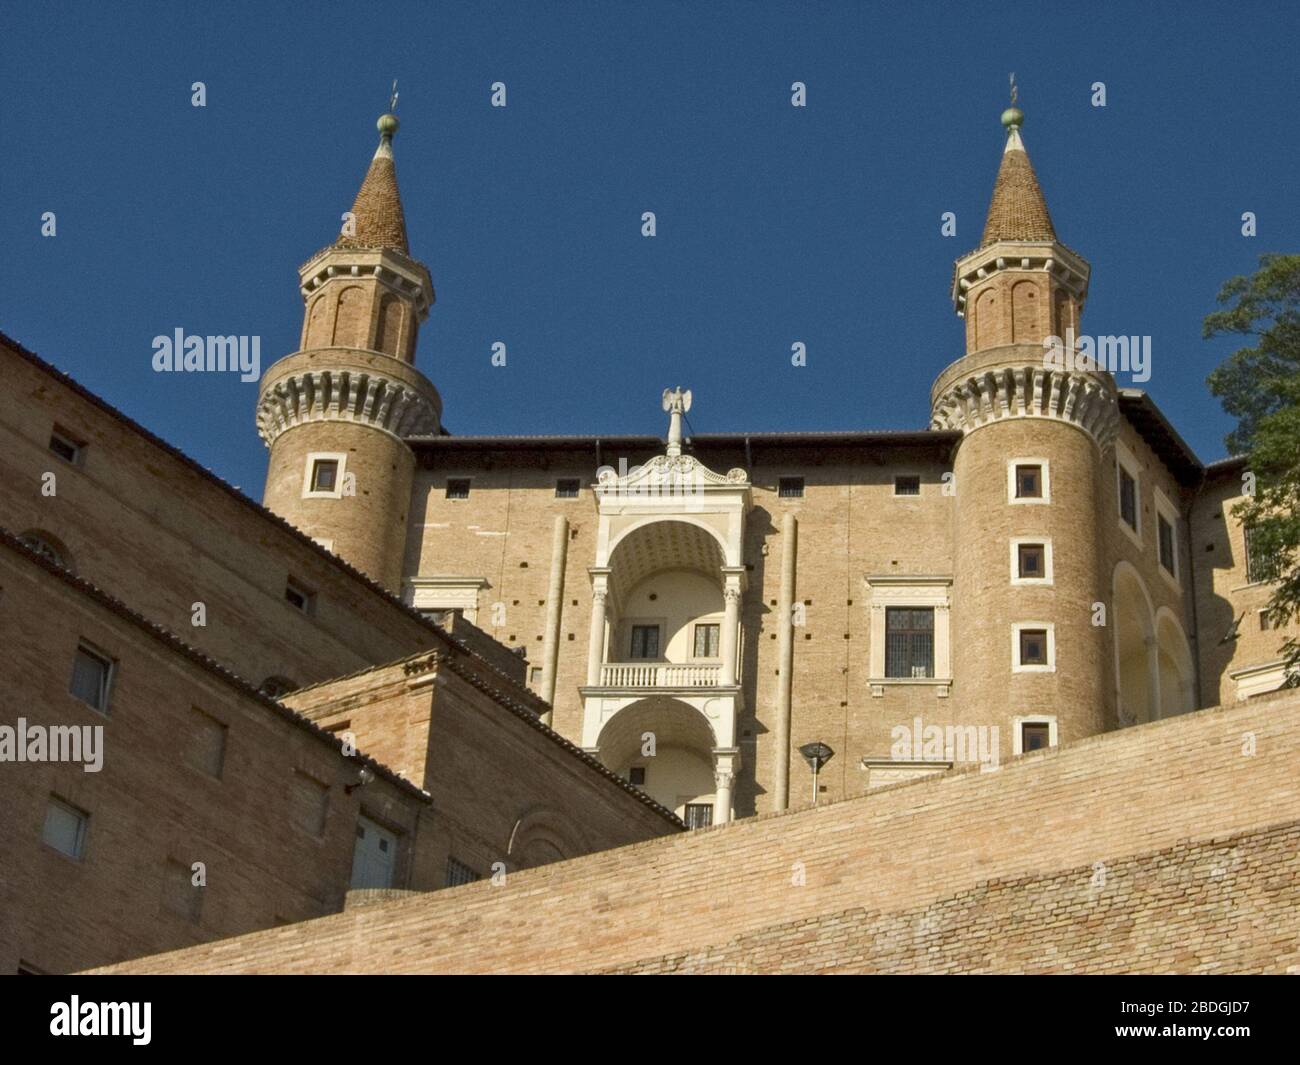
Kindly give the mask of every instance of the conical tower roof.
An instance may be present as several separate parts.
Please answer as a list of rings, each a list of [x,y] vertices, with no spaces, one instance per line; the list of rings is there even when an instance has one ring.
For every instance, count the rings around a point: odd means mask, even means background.
[[[1024,114],[1015,107],[1004,112],[1002,120],[1008,131],[1007,141],[995,184],[981,243],[981,248],[1000,241],[1053,241],[1057,238],[1045,200],[1019,132]]]
[[[341,235],[334,247],[351,248],[392,248],[409,256],[409,250],[403,209],[398,186],[392,149],[392,138],[398,127],[397,117],[387,113],[378,120],[381,139],[351,210],[356,222],[353,235]]]

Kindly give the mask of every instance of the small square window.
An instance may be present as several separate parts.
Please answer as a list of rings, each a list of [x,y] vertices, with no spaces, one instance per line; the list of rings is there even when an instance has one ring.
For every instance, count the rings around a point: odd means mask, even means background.
[[[580,480],[575,478],[567,479],[556,480],[555,498],[569,499],[578,498],[580,491]]]
[[[1047,638],[1047,631],[1042,629],[1022,629],[1020,633],[1020,665],[1048,665]]]
[[[805,482],[803,477],[780,477],[778,484],[778,498],[803,498]]]
[[[1176,575],[1174,536],[1173,525],[1161,514],[1157,516],[1158,548],[1160,565],[1171,575]]]
[[[1015,474],[1016,498],[1043,498],[1042,466],[1035,464],[1022,464],[1016,466]]]
[[[318,838],[324,835],[327,820],[329,800],[329,791],[328,786],[306,773],[295,769],[292,783],[291,806],[292,817],[297,826],[310,835]]]
[[[306,614],[314,613],[315,594],[290,577],[287,582],[285,590],[285,600],[300,611]]]
[[[57,427],[52,432],[49,443],[49,450],[71,464],[79,464],[83,446]]]
[[[318,459],[313,462],[311,481],[311,488],[312,492],[331,493],[335,491],[338,471],[338,461],[333,459]]]
[[[629,768],[629,783],[634,786],[639,787],[644,787],[646,779],[646,768],[642,766],[634,766]]]
[[[635,659],[657,659],[659,655],[659,639],[660,631],[658,625],[633,625],[631,631],[631,637],[630,658]]]
[[[203,896],[203,888],[196,886],[193,881],[193,872],[190,866],[169,858],[164,866],[161,901],[163,908],[191,923],[199,923]]]
[[[720,624],[714,623],[700,623],[695,626],[694,645],[694,658],[719,658],[720,638]]]
[[[446,483],[446,489],[445,498],[450,499],[461,500],[468,499],[470,494],[470,479],[466,478],[449,478]]]
[[[1271,627],[1270,615],[1268,609],[1262,609],[1258,611],[1258,619],[1260,631],[1268,631]]]
[[[82,643],[76,651],[70,689],[71,694],[103,714],[108,712],[110,682],[112,674],[112,660]]]
[[[1121,518],[1132,530],[1137,531],[1138,527],[1137,508],[1137,495],[1136,482],[1133,476],[1121,466],[1119,472],[1119,505]]]
[[[896,475],[894,479],[894,496],[919,496],[921,489],[921,479],[919,475]]]
[[[1044,545],[1040,544],[1019,544],[1018,549],[1018,578],[1038,580],[1046,577],[1044,560],[1045,556]]]
[[[1021,724],[1021,749],[1022,753],[1046,748],[1050,746],[1050,725],[1045,722],[1026,722]]]
[[[42,836],[45,843],[69,857],[79,861],[83,858],[89,814],[51,795],[48,806]]]

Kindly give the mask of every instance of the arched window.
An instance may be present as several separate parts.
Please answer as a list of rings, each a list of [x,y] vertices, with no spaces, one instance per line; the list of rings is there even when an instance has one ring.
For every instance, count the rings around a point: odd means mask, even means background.
[[[74,570],[71,557],[65,545],[57,538],[43,530],[28,530],[19,535],[19,540],[47,560],[70,571]]]

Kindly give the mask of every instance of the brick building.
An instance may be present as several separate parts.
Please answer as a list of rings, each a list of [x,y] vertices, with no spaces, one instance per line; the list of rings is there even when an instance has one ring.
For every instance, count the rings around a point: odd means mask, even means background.
[[[1202,464],[1143,392],[1119,388],[1107,370],[1044,359],[1047,338],[1080,334],[1090,266],[1058,238],[1012,111],[982,242],[955,265],[951,296],[965,327],[964,353],[937,372],[926,429],[684,435],[690,391],[664,391],[667,436],[456,437],[442,430],[442,397],[415,365],[418,332],[436,300],[431,272],[412,255],[396,180],[391,114],[341,236],[301,266],[302,348],[269,367],[260,384],[255,423],[270,452],[263,506],[254,503],[9,339],[0,337],[0,620],[15,668],[0,676],[5,727],[102,727],[103,772],[67,762],[0,763],[0,798],[13,813],[0,827],[0,968],[61,972],[184,947],[204,966],[311,968],[326,950],[340,969],[356,963],[319,929],[409,932],[401,913],[460,937],[460,899],[475,916],[544,890],[578,913],[596,898],[604,947],[576,962],[589,940],[576,916],[537,954],[495,958],[502,968],[708,968],[761,956],[780,969],[785,936],[893,935],[901,912],[889,890],[958,917],[974,871],[1023,875],[1027,856],[977,833],[922,892],[923,853],[862,912],[843,916],[859,895],[766,896],[746,911],[724,887],[773,855],[780,876],[820,832],[871,825],[873,853],[911,853],[895,833],[944,795],[932,831],[947,832],[977,805],[1003,821],[1054,772],[1052,844],[1025,885],[998,886],[1001,907],[1039,891],[1073,907],[1076,867],[1097,860],[1161,864],[1194,834],[1192,812],[1129,838],[1082,837],[1069,812],[1106,773],[1116,802],[1153,810],[1157,775],[1125,783],[1113,767],[1147,765],[1161,738],[1187,745],[1173,775],[1203,773],[1234,805],[1216,821],[1273,872],[1290,837],[1263,814],[1285,789],[1266,776],[1254,791],[1222,764],[1200,764],[1195,743],[1253,721],[1286,681],[1279,650],[1288,633],[1267,624],[1268,569],[1230,513],[1241,496],[1243,461]],[[693,902],[703,924],[672,944],[645,930],[666,925],[637,876],[640,869]],[[392,891],[424,892],[521,869],[508,893],[407,900],[339,914]],[[965,771],[1055,747],[1004,777]],[[756,816],[752,824],[674,841],[655,837]],[[810,797],[854,802],[778,818]],[[1116,913],[1143,912],[1150,900],[1136,887]],[[256,932],[332,914],[291,934]],[[703,862],[704,881],[680,873],[681,861]],[[924,967],[904,943],[896,966]],[[1214,717],[1169,720],[1222,703]]]

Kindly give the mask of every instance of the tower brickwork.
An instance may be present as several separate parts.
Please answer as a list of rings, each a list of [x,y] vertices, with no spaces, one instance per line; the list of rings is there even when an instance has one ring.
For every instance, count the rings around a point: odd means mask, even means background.
[[[387,114],[379,120],[381,141],[339,238],[300,267],[300,288],[305,307],[300,350],[275,363],[262,379],[257,420],[260,434],[271,451],[263,503],[395,593],[401,589],[401,570],[415,460],[403,437],[439,433],[442,402],[436,389],[414,366],[418,330],[436,296],[427,267],[411,258],[391,147],[398,120]]]

